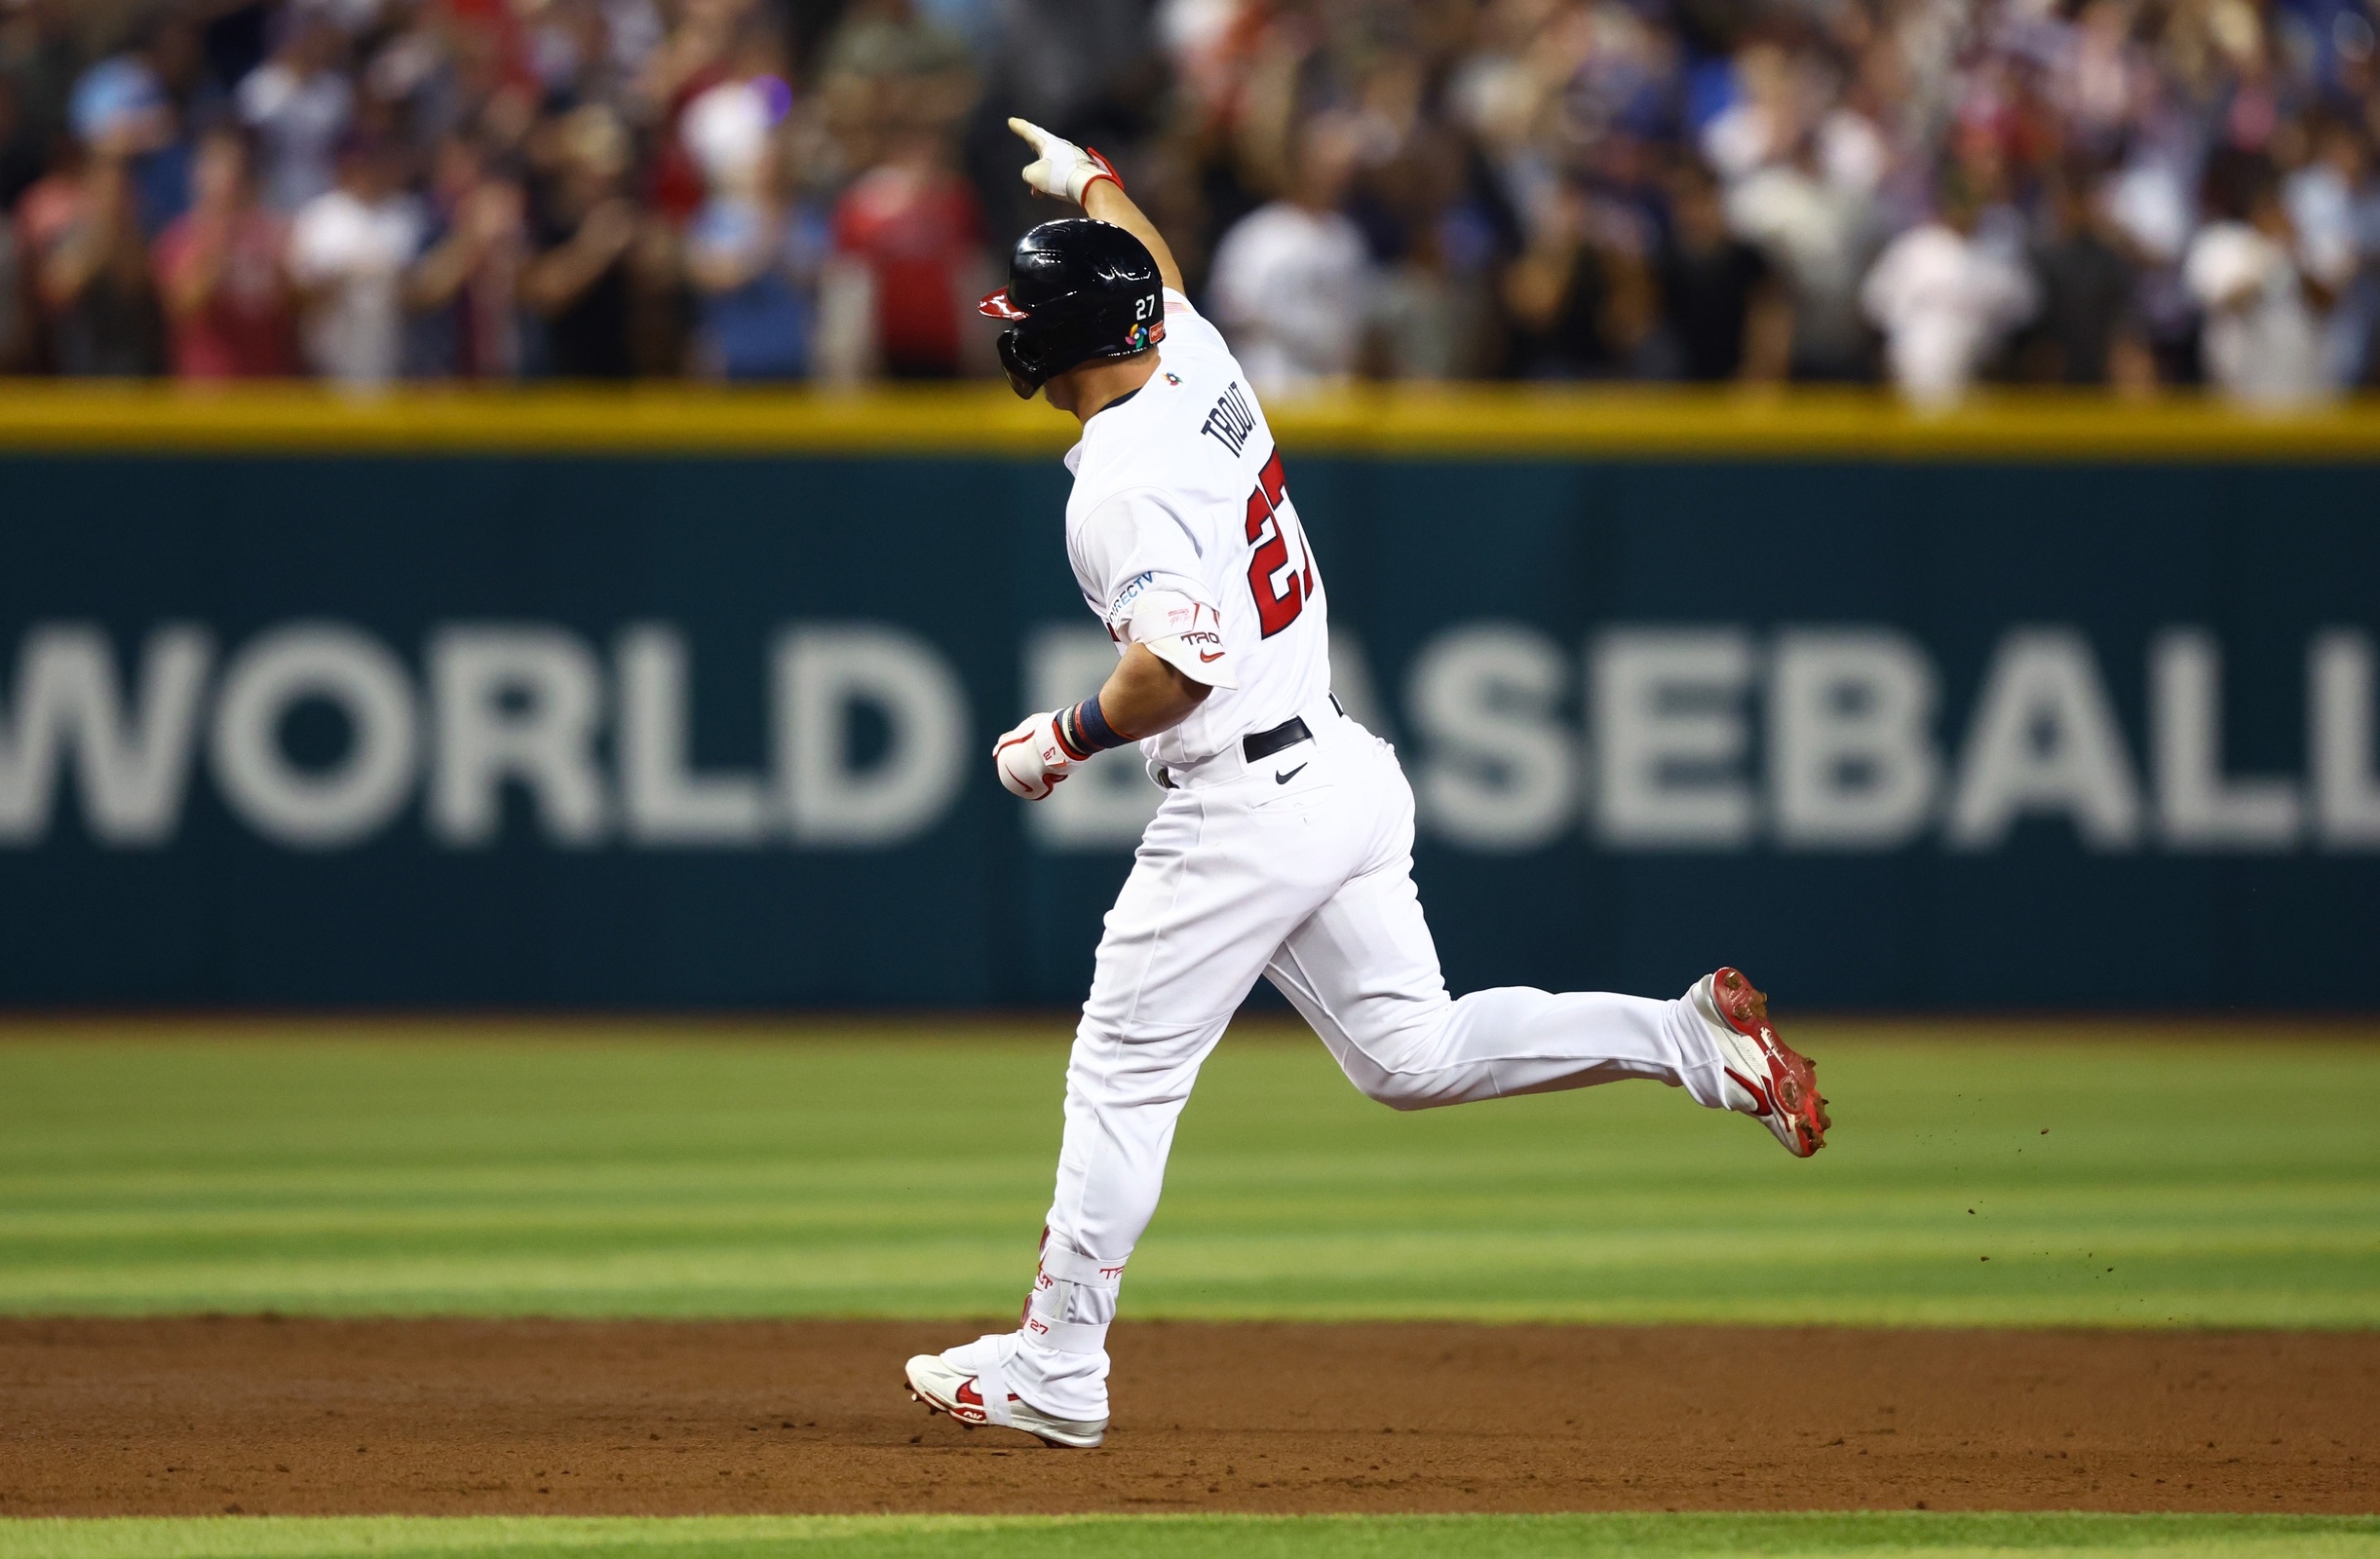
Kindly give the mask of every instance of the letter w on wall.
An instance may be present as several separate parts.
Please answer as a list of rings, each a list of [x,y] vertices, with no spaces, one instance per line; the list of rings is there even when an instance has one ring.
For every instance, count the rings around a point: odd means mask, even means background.
[[[49,834],[59,770],[71,759],[87,826],[98,843],[117,848],[155,846],[171,838],[178,824],[192,762],[201,703],[212,652],[205,630],[189,624],[161,627],[146,640],[128,720],[112,646],[102,628],[90,624],[49,624],[31,628],[21,646],[14,688],[0,718],[0,845],[36,845]]]

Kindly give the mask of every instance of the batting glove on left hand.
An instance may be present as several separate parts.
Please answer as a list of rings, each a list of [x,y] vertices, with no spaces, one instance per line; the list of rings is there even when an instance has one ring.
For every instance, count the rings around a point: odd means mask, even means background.
[[[1104,177],[1123,189],[1122,181],[1109,162],[1094,149],[1083,149],[1020,118],[1010,118],[1008,127],[1036,150],[1036,160],[1022,170],[1022,178],[1034,191],[1066,200],[1080,206],[1091,184]]]
[[[1057,712],[1035,714],[1004,735],[996,744],[993,756],[1000,781],[1012,793],[1030,802],[1046,799],[1080,760],[1067,746],[1057,731]]]

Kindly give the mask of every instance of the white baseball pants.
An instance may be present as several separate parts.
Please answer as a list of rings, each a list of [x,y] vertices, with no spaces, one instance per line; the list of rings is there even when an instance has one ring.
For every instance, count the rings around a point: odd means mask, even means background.
[[[1372,1099],[1406,1110],[1641,1078],[1683,1086],[1703,1105],[1725,1109],[1720,1050],[1683,1002],[1507,987],[1450,1000],[1410,873],[1415,803],[1392,748],[1327,703],[1304,716],[1314,738],[1251,766],[1236,747],[1186,772],[1178,770],[1106,925],[1068,1070],[1063,1143],[1038,1278],[1008,1377],[1009,1388],[1041,1411],[1071,1420],[1106,1417],[1106,1335],[1126,1261],[1155,1211],[1178,1117],[1204,1061],[1260,974],[1270,978],[1317,1032],[1351,1081]]]

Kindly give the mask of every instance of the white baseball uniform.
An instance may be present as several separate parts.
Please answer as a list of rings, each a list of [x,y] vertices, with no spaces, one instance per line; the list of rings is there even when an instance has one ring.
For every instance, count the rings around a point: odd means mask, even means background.
[[[1148,763],[1171,786],[1108,919],[1068,1069],[1064,1138],[1039,1275],[1012,1351],[1001,1339],[1007,1388],[1039,1411],[1073,1421],[1107,1417],[1105,1338],[1126,1262],[1154,1212],[1177,1118],[1203,1062],[1259,975],[1268,976],[1314,1028],[1350,1079],[1370,1097],[1405,1110],[1643,1077],[1684,1087],[1705,1106],[1728,1108],[1720,1049],[1683,1002],[1503,987],[1450,1001],[1410,874],[1415,805],[1392,747],[1341,713],[1329,694],[1325,584],[1303,533],[1263,414],[1221,335],[1178,294],[1168,290],[1160,368],[1136,394],[1094,414],[1067,461],[1077,479],[1067,510],[1067,546],[1084,596],[1122,644],[1167,640],[1166,658],[1214,689],[1188,720],[1141,744]],[[1251,762],[1246,742],[1295,719],[1309,734]]]

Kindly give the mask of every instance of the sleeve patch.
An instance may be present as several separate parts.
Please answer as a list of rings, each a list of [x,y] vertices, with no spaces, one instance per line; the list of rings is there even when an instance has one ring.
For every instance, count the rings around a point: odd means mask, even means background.
[[[1130,620],[1132,605],[1156,580],[1154,571],[1144,571],[1126,582],[1108,606],[1106,616],[1110,623],[1121,623]]]
[[[1150,636],[1140,637],[1141,623],[1135,620],[1133,640],[1192,680],[1214,688],[1233,689],[1239,685],[1220,631],[1220,619],[1212,608],[1191,602],[1186,612],[1173,612],[1162,626],[1172,630]]]

